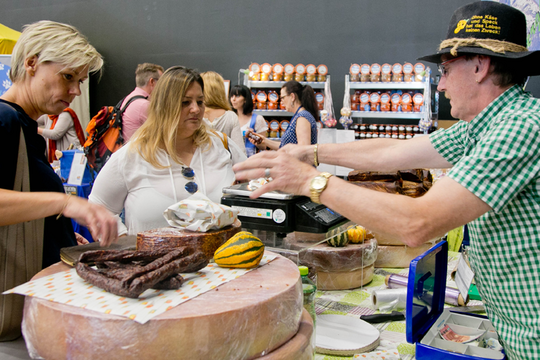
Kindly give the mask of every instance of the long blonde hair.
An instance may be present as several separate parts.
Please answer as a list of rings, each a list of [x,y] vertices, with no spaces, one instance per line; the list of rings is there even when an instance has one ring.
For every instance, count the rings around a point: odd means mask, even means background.
[[[130,149],[136,149],[143,159],[157,168],[165,168],[169,165],[159,163],[157,156],[159,149],[165,150],[175,162],[182,164],[182,160],[178,156],[176,150],[177,133],[182,111],[182,101],[187,90],[196,81],[204,91],[204,83],[199,73],[195,70],[180,66],[175,66],[166,70],[157,82],[150,99],[147,121],[136,131],[130,143]],[[201,121],[201,125],[192,136],[194,145],[198,147],[211,143],[205,124]]]
[[[204,91],[205,102],[205,106],[215,109],[231,110],[230,104],[227,99],[227,95],[225,91],[224,81],[223,77],[219,74],[213,71],[208,71],[201,74],[202,79],[203,78],[205,86]]]
[[[10,77],[12,82],[14,83],[24,80],[26,76],[25,60],[33,56],[37,56],[37,63],[50,62],[58,63],[68,68],[77,68],[81,66],[87,66],[90,73],[99,72],[103,65],[103,59],[99,52],[88,42],[87,38],[74,27],[70,25],[47,20],[43,20],[30,24],[26,25],[13,50],[11,62]]]

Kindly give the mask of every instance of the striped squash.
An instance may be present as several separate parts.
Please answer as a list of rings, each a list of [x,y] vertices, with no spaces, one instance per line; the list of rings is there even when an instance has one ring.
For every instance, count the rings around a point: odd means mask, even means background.
[[[334,247],[342,247],[347,245],[349,241],[347,230],[340,234],[339,235],[340,229],[338,228],[332,230],[327,233],[327,237],[331,237],[327,240],[327,244]]]
[[[228,241],[218,248],[214,254],[214,260],[220,267],[231,268],[253,268],[258,266],[262,258],[265,246],[259,239],[249,232],[242,231],[233,236]]]
[[[362,243],[363,243],[366,237],[366,229],[363,227],[358,225],[354,226],[355,225],[351,226],[347,229],[347,231],[348,237],[350,242],[355,244]]]

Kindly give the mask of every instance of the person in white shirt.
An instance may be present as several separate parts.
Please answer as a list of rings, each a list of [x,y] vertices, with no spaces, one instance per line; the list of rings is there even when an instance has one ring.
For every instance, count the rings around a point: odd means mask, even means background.
[[[220,202],[223,188],[231,185],[236,181],[232,168],[233,164],[244,161],[246,157],[241,148],[231,140],[225,145],[223,134],[208,129],[202,120],[205,109],[204,100],[204,84],[199,72],[178,65],[165,71],[157,84],[150,101],[147,120],[132,137],[131,141],[113,155],[97,177],[88,201],[102,205],[114,214],[119,214],[125,207],[125,226],[119,221],[119,235],[132,234],[151,229],[168,226],[163,214],[164,210],[171,205],[187,198],[195,192],[200,191],[216,203]]]
[[[205,113],[203,119],[210,128],[224,133],[242,148],[244,147],[244,143],[237,115],[232,111],[228,102],[223,79],[221,75],[213,71],[208,71],[201,74],[204,82]]]

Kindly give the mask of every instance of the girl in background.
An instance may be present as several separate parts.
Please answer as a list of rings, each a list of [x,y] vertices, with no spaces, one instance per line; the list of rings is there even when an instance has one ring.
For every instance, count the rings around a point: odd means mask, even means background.
[[[251,92],[248,87],[241,85],[236,85],[231,88],[230,95],[230,102],[234,110],[237,114],[242,134],[254,133],[258,135],[264,136],[268,130],[268,126],[265,120],[261,115],[253,114],[253,100]],[[257,147],[245,137],[243,141],[248,157],[256,153]]]

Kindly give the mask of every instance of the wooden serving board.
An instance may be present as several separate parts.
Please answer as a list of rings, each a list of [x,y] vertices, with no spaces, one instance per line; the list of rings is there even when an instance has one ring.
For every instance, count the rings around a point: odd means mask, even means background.
[[[298,333],[303,307],[303,297],[300,277],[297,265],[281,256],[271,253],[277,257],[270,263],[175,307],[143,324],[119,316],[99,313],[81,308],[26,296],[23,324],[23,331],[31,357],[50,359],[186,359],[254,359],[270,353],[291,340]],[[66,264],[58,263],[38,273],[37,278],[70,269]]]

